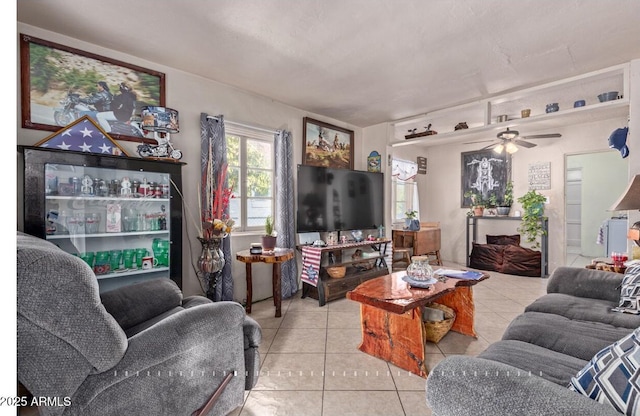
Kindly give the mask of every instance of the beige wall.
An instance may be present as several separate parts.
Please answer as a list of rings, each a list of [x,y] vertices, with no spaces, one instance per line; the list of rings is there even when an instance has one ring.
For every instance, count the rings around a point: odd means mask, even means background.
[[[17,29],[18,33],[23,33],[104,56],[166,73],[166,106],[179,110],[181,132],[172,136],[172,143],[184,153],[182,161],[188,163],[183,169],[183,187],[186,201],[195,207],[200,177],[199,153],[200,139],[199,122],[202,111],[211,115],[222,114],[229,120],[272,129],[285,129],[292,132],[296,148],[294,154],[296,165],[302,162],[302,118],[308,116],[355,131],[355,169],[366,169],[366,157],[369,151],[363,156],[361,128],[288,106],[270,99],[194,75],[133,57],[119,52],[102,48],[37,28],[19,23]],[[186,295],[198,293],[200,289],[191,265],[191,259],[199,255],[199,244],[195,239],[189,240],[183,232],[183,288]],[[271,266],[253,265],[254,300],[271,297]],[[232,266],[234,281],[234,299],[240,301],[246,297],[245,266],[234,259]],[[21,128],[20,115],[18,110],[17,144],[32,145],[46,137],[51,132]],[[231,253],[248,248],[251,242],[260,242],[260,234],[233,234]],[[131,155],[136,155],[136,144],[129,142],[119,142]],[[190,236],[196,235],[191,228]],[[216,64],[212,58],[212,65]]]
[[[514,183],[514,200],[528,191],[528,164],[539,162],[551,162],[551,190],[538,191],[549,197],[550,201],[544,209],[549,219],[549,249],[550,271],[564,263],[564,188],[565,154],[608,149],[608,137],[614,129],[626,125],[627,120],[625,118],[534,132],[537,133],[562,133],[562,138],[536,140],[538,146],[528,149],[522,148],[512,156],[512,179]],[[461,170],[460,164],[461,152],[473,150],[473,145],[455,144],[431,147],[419,151],[426,154],[428,159],[428,172],[425,178],[420,178],[421,220],[440,220],[442,231],[442,255],[444,259],[465,264],[465,245],[466,241],[465,224],[466,208],[460,208]],[[493,222],[483,221],[478,230],[480,242],[484,242],[484,234],[516,233],[517,221]],[[511,210],[522,210],[520,203],[515,202]]]

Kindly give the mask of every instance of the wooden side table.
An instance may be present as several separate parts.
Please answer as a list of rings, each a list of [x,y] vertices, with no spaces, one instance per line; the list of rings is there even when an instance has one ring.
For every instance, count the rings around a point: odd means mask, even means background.
[[[294,258],[294,249],[283,249],[267,254],[251,254],[249,250],[244,250],[236,253],[236,259],[244,263],[246,268],[247,300],[246,311],[249,315],[251,313],[252,299],[252,263],[270,263],[273,265],[272,274],[272,287],[274,303],[276,310],[275,317],[281,317],[281,263],[282,263]]]

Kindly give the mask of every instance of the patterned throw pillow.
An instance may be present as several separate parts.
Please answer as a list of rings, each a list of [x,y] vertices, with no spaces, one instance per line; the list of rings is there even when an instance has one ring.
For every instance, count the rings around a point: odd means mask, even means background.
[[[640,328],[637,328],[634,332],[598,352],[591,360],[570,382],[569,389],[575,391],[601,403],[610,405],[620,412],[627,415],[637,415],[640,409]]]
[[[615,311],[636,314],[640,314],[640,307],[639,303],[640,299],[640,264],[635,264],[627,267],[621,286],[621,292],[619,306],[611,310]]]

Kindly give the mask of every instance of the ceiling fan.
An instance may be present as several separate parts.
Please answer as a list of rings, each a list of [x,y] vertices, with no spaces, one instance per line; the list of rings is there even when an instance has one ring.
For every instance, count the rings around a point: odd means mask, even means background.
[[[519,136],[519,132],[516,130],[511,130],[507,127],[506,131],[499,132],[497,135],[498,140],[494,140],[494,143],[488,145],[479,150],[483,150],[493,148],[494,151],[499,154],[505,151],[510,154],[515,153],[518,149],[518,145],[527,148],[531,148],[537,145],[522,139],[561,138],[561,134],[557,133],[533,135],[527,136]],[[484,141],[468,142],[464,144],[467,144],[486,142],[491,140],[482,140]]]

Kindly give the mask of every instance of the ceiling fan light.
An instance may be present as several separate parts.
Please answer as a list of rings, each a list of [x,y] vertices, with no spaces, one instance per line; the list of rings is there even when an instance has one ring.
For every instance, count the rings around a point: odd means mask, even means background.
[[[501,143],[497,145],[493,148],[493,151],[499,154],[501,154],[504,149],[504,145]]]
[[[518,148],[514,143],[510,142],[508,143],[507,143],[505,148],[507,153],[512,154],[518,151]]]

